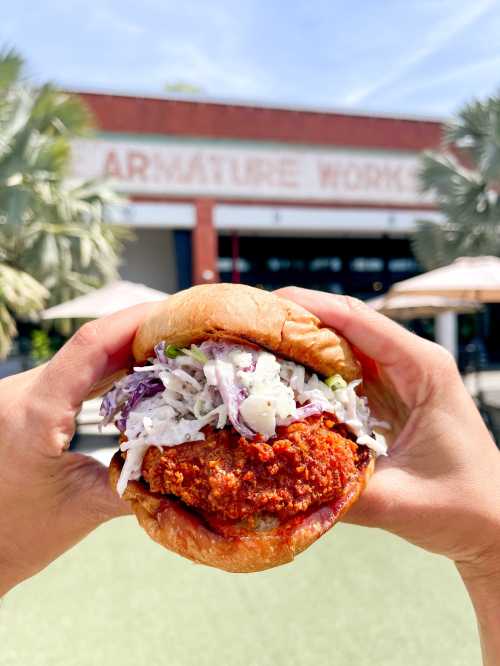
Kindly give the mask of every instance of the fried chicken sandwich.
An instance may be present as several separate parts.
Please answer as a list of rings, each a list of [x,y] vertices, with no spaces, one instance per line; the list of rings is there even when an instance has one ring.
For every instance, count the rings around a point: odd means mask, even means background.
[[[298,305],[267,292],[243,285],[218,284],[194,287],[178,293],[155,306],[137,332],[132,348],[136,364],[104,397],[101,411],[105,423],[114,422],[121,433],[120,446],[110,465],[110,480],[121,497],[129,503],[143,528],[157,543],[194,561],[234,572],[258,571],[288,562],[333,526],[359,496],[373,470],[375,457],[386,452],[384,440],[372,431],[377,422],[371,417],[366,397],[358,394],[361,382],[360,365],[346,340]]]

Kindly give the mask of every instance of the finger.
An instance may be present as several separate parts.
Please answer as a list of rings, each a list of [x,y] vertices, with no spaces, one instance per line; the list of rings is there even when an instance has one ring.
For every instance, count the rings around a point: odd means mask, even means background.
[[[89,393],[85,399],[87,400],[91,400],[103,395],[105,393],[120,379],[127,374],[127,368],[122,368],[109,375],[107,375],[93,385]]]
[[[41,371],[38,377],[38,395],[47,402],[57,403],[58,407],[66,406],[73,410],[77,409],[90,392],[93,386],[108,376],[129,365],[131,361],[131,344],[138,327],[154,304],[144,304],[126,309],[112,315],[85,324],[75,334]]]
[[[295,287],[289,287],[276,291],[278,295],[298,303],[319,317],[323,323],[335,329],[345,337],[364,354],[385,367],[407,362],[409,357],[421,356],[425,343],[415,335],[360,301],[349,297],[307,290]]]
[[[290,287],[277,291],[278,295],[293,300],[318,316],[323,323],[335,329],[346,338],[365,361],[363,370],[365,379],[375,379],[377,374],[373,369],[366,365],[366,356],[376,362],[380,376],[377,383],[387,389],[391,386],[397,389],[397,393],[407,407],[411,408],[424,402],[433,386],[442,383],[442,377],[446,375],[448,383],[452,378],[460,380],[457,366],[450,354],[440,346],[421,338],[354,298]]]

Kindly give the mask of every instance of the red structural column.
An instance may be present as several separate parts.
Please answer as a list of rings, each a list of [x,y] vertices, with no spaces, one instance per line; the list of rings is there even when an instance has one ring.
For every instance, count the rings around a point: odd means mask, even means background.
[[[214,201],[210,199],[200,199],[196,201],[196,222],[192,237],[192,274],[193,284],[201,284],[219,282],[219,276],[217,268],[218,248],[217,235],[213,221],[213,215]]]

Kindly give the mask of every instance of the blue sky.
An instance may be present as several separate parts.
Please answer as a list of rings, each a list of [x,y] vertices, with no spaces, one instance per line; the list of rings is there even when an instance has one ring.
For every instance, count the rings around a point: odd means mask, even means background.
[[[5,1],[0,24],[0,44],[17,47],[26,57],[36,80],[50,79],[71,89],[91,89],[162,95],[165,83],[180,80],[200,85],[209,97],[257,101],[273,104],[344,108],[354,110],[438,116],[452,113],[465,100],[500,90],[500,0],[176,0],[45,0],[36,4],[31,0]]]

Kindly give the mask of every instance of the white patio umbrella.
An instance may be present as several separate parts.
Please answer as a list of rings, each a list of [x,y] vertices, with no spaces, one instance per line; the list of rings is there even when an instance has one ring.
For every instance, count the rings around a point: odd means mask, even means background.
[[[127,307],[145,302],[153,302],[165,299],[168,294],[141,284],[125,281],[116,281],[103,287],[56,306],[49,308],[42,313],[42,318],[46,320],[51,319],[71,318],[78,319],[93,319],[110,314]],[[99,431],[98,425],[102,419],[99,414],[100,398],[84,402],[81,410],[77,417],[77,430],[80,435],[88,435],[96,437],[100,434],[105,435],[118,435],[117,429],[111,424]],[[107,462],[112,450],[103,449],[98,453],[102,454],[101,458]],[[109,387],[109,377],[103,385]]]
[[[401,320],[407,320],[426,317],[434,317],[444,312],[451,311],[458,313],[471,313],[477,311],[481,305],[474,302],[440,296],[414,295],[402,295],[394,294],[391,289],[387,294],[366,301],[369,306],[386,315],[394,319]]]
[[[469,300],[478,303],[487,303],[500,302],[500,259],[492,256],[481,256],[477,257],[465,257],[459,258],[447,266],[436,269],[393,285],[391,291],[398,295],[420,295],[435,296]],[[456,318],[451,310],[444,313],[437,318],[437,339],[456,356]]]
[[[484,303],[500,302],[500,258],[489,256],[459,258],[449,265],[397,283],[390,289],[394,294],[440,296]]]
[[[92,319],[111,314],[127,307],[141,303],[158,301],[166,298],[168,294],[141,284],[125,281],[115,281],[100,289],[95,290],[66,302],[42,311],[42,319],[67,319],[71,318],[82,319]]]

